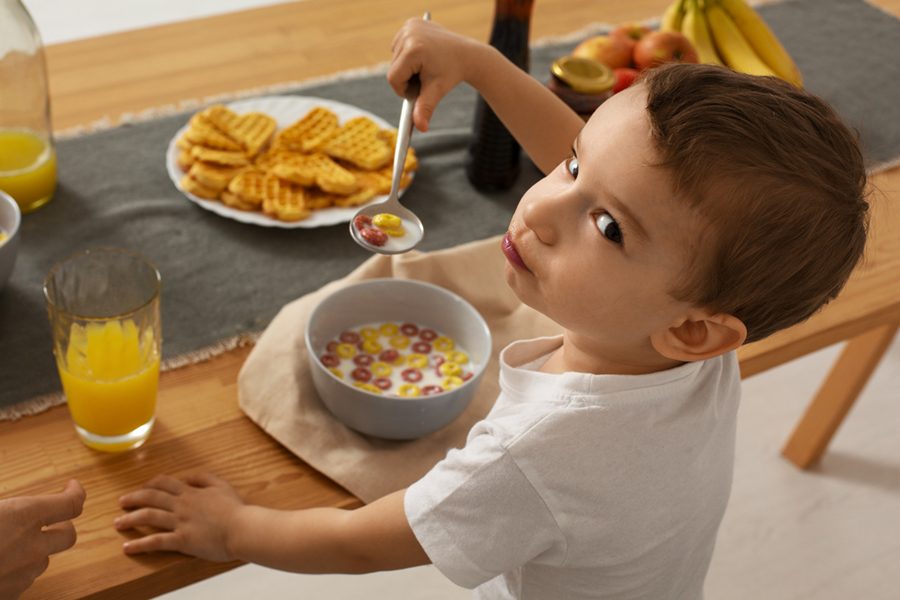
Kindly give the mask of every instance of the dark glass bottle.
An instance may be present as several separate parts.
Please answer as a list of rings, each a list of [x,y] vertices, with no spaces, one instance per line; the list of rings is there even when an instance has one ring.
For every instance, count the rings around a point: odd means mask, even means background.
[[[477,101],[473,129],[473,136],[466,168],[467,177],[475,188],[484,191],[498,191],[508,189],[513,185],[519,173],[520,148],[518,144],[483,98],[479,96]],[[493,25],[489,43],[496,48],[513,63],[527,72],[529,68],[529,32],[534,0],[496,0]]]

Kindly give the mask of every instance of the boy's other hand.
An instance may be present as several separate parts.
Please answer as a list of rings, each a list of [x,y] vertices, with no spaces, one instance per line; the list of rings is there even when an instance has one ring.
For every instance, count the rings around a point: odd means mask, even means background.
[[[227,561],[233,559],[227,544],[228,526],[245,503],[227,482],[214,475],[205,473],[192,475],[179,479],[164,475],[157,476],[146,483],[143,488],[123,495],[119,500],[120,506],[130,512],[115,519],[114,524],[119,531],[148,527],[158,530],[149,533],[138,531],[141,537],[124,543],[123,549],[126,554],[133,554],[157,551],[175,551],[214,561]]]
[[[415,75],[419,75],[421,86],[420,92],[413,114],[413,122],[420,131],[427,131],[430,120],[440,100],[460,82],[467,80],[472,69],[477,67],[478,61],[472,59],[472,55],[479,47],[488,48],[482,44],[453,33],[436,23],[414,18],[408,20],[395,36],[392,45],[392,62],[387,74],[388,82],[398,95],[404,96],[408,81]]]
[[[85,491],[77,480],[69,481],[62,493],[16,497],[0,500],[0,598],[18,598],[49,565],[49,556],[72,547],[76,540],[76,532],[71,520],[81,514],[85,497]]]

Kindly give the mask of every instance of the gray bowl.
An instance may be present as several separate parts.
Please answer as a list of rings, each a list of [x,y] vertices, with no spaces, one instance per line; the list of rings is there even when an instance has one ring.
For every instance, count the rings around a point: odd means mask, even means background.
[[[387,439],[404,440],[417,438],[438,430],[455,419],[469,405],[491,354],[491,335],[486,322],[468,302],[446,289],[420,281],[392,279],[374,279],[345,287],[327,297],[313,310],[307,326],[305,338],[314,385],[323,403],[345,425],[364,434]],[[318,359],[328,342],[338,337],[341,332],[370,322],[411,322],[434,329],[454,339],[469,354],[474,376],[456,389],[433,395],[414,397],[394,397],[376,394],[357,388],[333,375]]]
[[[16,261],[19,241],[19,232],[21,221],[21,212],[17,203],[6,193],[0,190],[0,228],[9,236],[0,245],[0,290],[2,290],[11,275]]]

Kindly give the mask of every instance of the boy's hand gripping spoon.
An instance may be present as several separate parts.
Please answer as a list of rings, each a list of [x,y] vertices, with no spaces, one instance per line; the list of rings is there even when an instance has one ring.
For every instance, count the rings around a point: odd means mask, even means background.
[[[412,114],[420,89],[419,76],[414,76],[408,83],[402,105],[394,156],[391,190],[387,199],[362,207],[350,221],[350,236],[361,246],[372,252],[389,255],[407,252],[416,246],[423,238],[424,230],[421,220],[411,211],[403,206],[399,200],[399,187],[413,126]],[[430,20],[430,13],[426,12],[422,20]]]

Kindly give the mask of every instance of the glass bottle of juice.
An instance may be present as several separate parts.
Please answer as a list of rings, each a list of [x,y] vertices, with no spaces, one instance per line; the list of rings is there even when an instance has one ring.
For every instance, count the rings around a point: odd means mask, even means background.
[[[519,171],[520,148],[518,144],[483,98],[478,96],[473,132],[466,169],[468,179],[476,189],[487,191],[498,191],[510,188],[517,178]],[[529,32],[534,0],[496,0],[490,43],[512,62],[527,72],[529,68]]]
[[[33,20],[20,0],[0,0],[0,188],[14,198],[24,214],[34,210],[50,201],[56,187],[56,157],[52,136],[48,85],[43,44]]]

